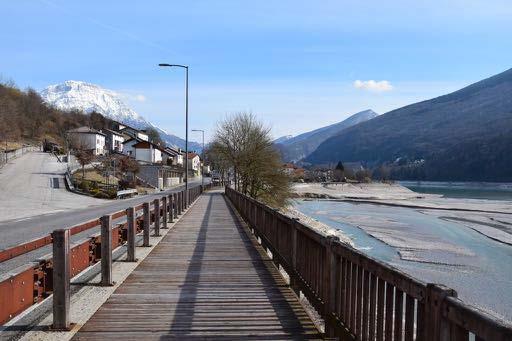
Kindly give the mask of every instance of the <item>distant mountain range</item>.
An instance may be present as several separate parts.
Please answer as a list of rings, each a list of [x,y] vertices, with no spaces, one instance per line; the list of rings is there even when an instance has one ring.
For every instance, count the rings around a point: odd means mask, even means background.
[[[292,136],[294,135],[285,135],[287,136],[283,136],[278,138],[273,141],[274,144],[281,144],[294,137]]]
[[[161,137],[168,145],[185,149],[185,140],[169,133],[148,121],[126,105],[119,97],[117,93],[94,84],[78,81],[69,80],[63,83],[49,86],[39,93],[43,100],[47,103],[61,110],[79,110],[88,113],[95,112],[103,115],[108,118],[125,124],[137,129],[144,129],[150,127],[154,128],[160,133]],[[189,141],[189,150],[201,151],[202,145],[196,142]]]
[[[302,160],[315,150],[323,142],[329,138],[341,132],[345,129],[352,126],[376,117],[378,114],[372,110],[366,110],[357,113],[338,123],[327,126],[308,132],[298,135],[294,137],[286,136],[276,139],[274,142],[281,153],[282,157],[285,162],[296,162]]]
[[[512,181],[512,69],[504,72],[449,94],[403,107],[346,129],[322,142],[315,151],[306,157],[306,161],[315,164],[362,161],[371,166],[383,164],[391,165],[395,178],[472,181]]]

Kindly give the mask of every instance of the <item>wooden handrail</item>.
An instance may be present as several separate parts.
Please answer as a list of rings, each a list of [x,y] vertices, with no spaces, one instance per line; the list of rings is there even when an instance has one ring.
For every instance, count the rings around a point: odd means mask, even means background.
[[[263,246],[271,252],[275,263],[282,266],[290,278],[290,285],[296,293],[302,293],[324,319],[326,336],[362,340],[469,340],[473,334],[475,341],[488,340],[512,340],[512,325],[459,300],[456,291],[437,284],[425,283],[387,264],[368,256],[348,245],[340,242],[338,238],[326,235],[251,198],[227,186],[224,192],[235,208],[260,240]]]

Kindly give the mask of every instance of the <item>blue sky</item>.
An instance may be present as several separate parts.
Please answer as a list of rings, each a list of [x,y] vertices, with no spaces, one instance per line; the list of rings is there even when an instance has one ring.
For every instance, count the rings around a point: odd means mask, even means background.
[[[190,64],[190,128],[206,129],[210,137],[217,122],[231,112],[251,111],[272,128],[273,135],[295,134],[340,121],[353,113],[370,108],[381,113],[421,100],[444,94],[512,67],[512,24],[512,4],[509,0],[381,1],[142,1],[7,0],[0,2],[0,73],[4,79],[12,79],[21,88],[32,87],[38,89],[70,79],[91,82],[121,93],[132,108],[161,127],[180,136],[184,136],[184,75],[180,70],[160,69],[156,66],[159,62]]]

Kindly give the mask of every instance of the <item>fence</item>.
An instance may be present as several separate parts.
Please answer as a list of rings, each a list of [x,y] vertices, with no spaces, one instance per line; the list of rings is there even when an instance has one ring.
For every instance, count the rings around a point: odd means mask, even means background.
[[[3,151],[0,152],[0,167],[4,166],[6,163],[13,159],[21,156],[28,152],[34,151],[38,151],[42,148],[38,147],[32,146],[23,146],[22,148],[13,150]]]
[[[290,284],[296,293],[302,292],[323,318],[325,322],[326,336],[344,339],[371,340],[494,340],[512,340],[512,326],[489,314],[458,300],[456,291],[440,285],[424,283],[390,266],[372,258],[341,242],[336,237],[324,235],[301,223],[239,192],[227,187],[226,195],[262,242],[262,245],[271,251],[275,263],[281,265],[290,277]]]
[[[4,324],[34,304],[39,303],[60,288],[53,305],[58,304],[62,307],[66,307],[62,302],[70,299],[62,291],[69,291],[69,278],[77,275],[89,267],[100,261],[102,262],[102,273],[108,273],[109,262],[104,260],[111,259],[111,251],[119,246],[126,244],[128,248],[129,258],[134,256],[135,235],[143,231],[143,246],[149,246],[149,231],[152,224],[155,235],[159,235],[161,225],[166,226],[167,221],[173,222],[174,218],[181,214],[203,191],[209,189],[211,185],[188,188],[188,196],[184,190],[165,195],[152,201],[107,215],[72,227],[64,230],[57,230],[50,234],[4,250],[0,250],[0,263],[14,258],[45,246],[53,244],[53,256],[45,257],[9,272],[0,277],[0,324]],[[70,236],[98,227],[102,227],[102,233],[97,233],[70,246],[69,242]],[[111,226],[112,220],[127,217],[126,222]],[[59,315],[56,327],[60,328],[66,316]],[[109,282],[103,277],[102,281]],[[55,244],[56,239],[59,243]]]

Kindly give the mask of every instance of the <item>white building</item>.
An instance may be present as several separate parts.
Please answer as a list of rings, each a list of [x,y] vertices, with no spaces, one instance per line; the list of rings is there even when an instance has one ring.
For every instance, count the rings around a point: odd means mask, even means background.
[[[123,135],[119,133],[109,129],[105,129],[101,131],[106,135],[106,145],[109,151],[122,153],[123,151],[123,145],[124,139]]]
[[[164,152],[162,148],[152,143],[147,141],[143,141],[136,139],[131,139],[124,142],[123,146],[124,150],[124,153],[134,158],[138,161],[146,163],[163,163],[163,154]]]
[[[134,157],[135,157],[135,149],[134,145],[142,141],[142,140],[134,138],[128,138],[130,139],[126,139],[123,143],[123,153],[129,156]]]
[[[166,147],[165,150],[169,156],[170,158],[171,156],[172,160],[171,164],[174,166],[181,166],[181,168],[184,164],[183,159],[184,161],[183,153],[179,149],[168,147]]]
[[[189,153],[188,156],[188,163],[189,169],[193,171],[196,177],[197,176],[200,174],[201,161],[199,155],[195,153]]]
[[[120,125],[119,133],[125,134],[133,138],[136,138],[145,141],[149,141],[149,138],[147,134],[141,131],[131,127],[127,126]]]
[[[91,150],[94,155],[103,155],[106,153],[105,142],[106,135],[103,133],[94,129],[85,126],[67,131],[68,138],[70,143],[73,148],[78,148],[82,149]]]
[[[211,172],[211,166],[208,164],[204,164],[203,167],[203,173],[206,174],[210,174]]]

